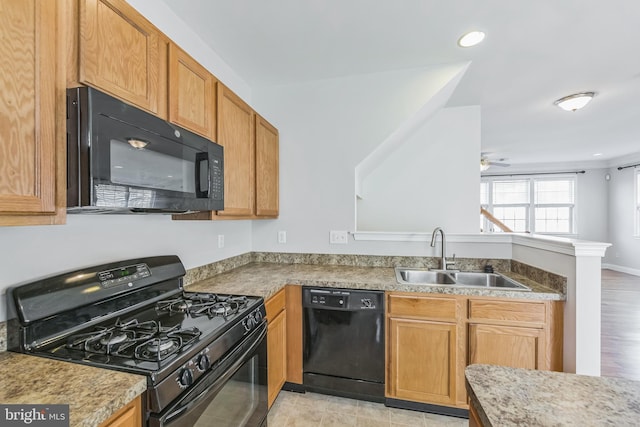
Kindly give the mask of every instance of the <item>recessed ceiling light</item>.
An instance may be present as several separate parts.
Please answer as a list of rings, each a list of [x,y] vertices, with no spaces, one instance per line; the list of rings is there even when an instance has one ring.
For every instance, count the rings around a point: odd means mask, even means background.
[[[594,153],[593,156],[598,157],[598,156],[602,156],[603,153]]]
[[[458,45],[461,47],[471,47],[476,45],[483,41],[485,37],[485,33],[481,31],[472,31],[463,35],[458,41]]]
[[[566,96],[555,101],[554,104],[566,111],[575,111],[584,107],[596,94],[595,92],[584,92]]]

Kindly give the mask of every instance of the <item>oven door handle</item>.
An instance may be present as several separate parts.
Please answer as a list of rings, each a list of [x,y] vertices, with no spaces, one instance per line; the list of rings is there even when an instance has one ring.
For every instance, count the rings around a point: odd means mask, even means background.
[[[266,322],[264,322],[258,336],[253,342],[250,347],[239,356],[234,363],[225,370],[225,372],[203,391],[184,405],[180,405],[178,409],[167,414],[162,419],[161,425],[166,425],[170,424],[172,420],[187,412],[199,404],[199,402],[211,393],[217,393],[232,376],[250,359],[257,348],[261,345],[263,340],[266,336],[267,332]],[[235,351],[224,359],[236,358]],[[224,360],[220,362],[225,363]]]

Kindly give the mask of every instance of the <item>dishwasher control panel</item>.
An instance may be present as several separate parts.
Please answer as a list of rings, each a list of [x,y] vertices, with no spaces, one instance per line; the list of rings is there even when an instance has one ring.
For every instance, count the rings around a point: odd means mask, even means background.
[[[345,308],[348,304],[350,296],[348,292],[336,291],[335,293],[331,292],[326,293],[323,291],[319,292],[315,291],[311,291],[310,300],[311,304],[320,306],[335,307]]]
[[[303,290],[303,307],[322,309],[345,310],[353,311],[356,310],[383,310],[384,292],[337,289],[325,288],[305,288]]]

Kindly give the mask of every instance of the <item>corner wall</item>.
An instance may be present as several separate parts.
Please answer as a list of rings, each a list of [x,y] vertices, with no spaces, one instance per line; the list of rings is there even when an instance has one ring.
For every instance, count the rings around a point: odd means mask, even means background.
[[[609,240],[613,246],[608,250],[604,263],[613,269],[631,274],[640,275],[640,237],[636,237],[634,228],[635,218],[635,168],[627,168],[620,171],[612,167],[608,172],[612,176],[608,184],[609,188]]]

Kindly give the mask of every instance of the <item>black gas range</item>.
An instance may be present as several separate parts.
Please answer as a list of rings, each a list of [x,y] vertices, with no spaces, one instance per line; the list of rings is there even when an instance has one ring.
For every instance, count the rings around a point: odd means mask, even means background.
[[[177,256],[162,256],[122,261],[91,267],[61,274],[11,288],[7,291],[8,317],[7,334],[9,350],[110,369],[145,375],[148,385],[145,402],[145,422],[151,426],[195,426],[200,419],[241,426],[266,426],[267,390],[266,323],[264,301],[260,297],[187,292],[183,288],[184,267]],[[229,405],[235,405],[238,410],[228,411]]]

